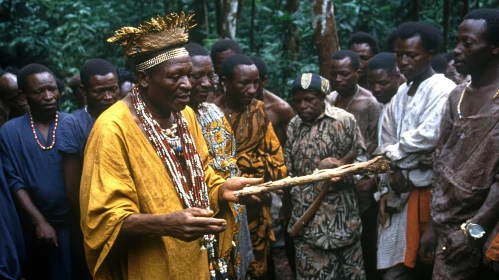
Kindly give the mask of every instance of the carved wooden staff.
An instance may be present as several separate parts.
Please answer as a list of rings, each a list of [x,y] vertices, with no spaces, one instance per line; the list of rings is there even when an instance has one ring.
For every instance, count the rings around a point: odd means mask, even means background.
[[[342,177],[349,175],[364,174],[376,174],[385,173],[390,170],[390,161],[382,156],[378,156],[368,161],[344,165],[336,168],[331,169],[315,170],[312,174],[299,177],[289,177],[276,181],[269,182],[253,186],[249,186],[233,193],[236,197],[266,193],[289,187],[328,180],[333,178]]]

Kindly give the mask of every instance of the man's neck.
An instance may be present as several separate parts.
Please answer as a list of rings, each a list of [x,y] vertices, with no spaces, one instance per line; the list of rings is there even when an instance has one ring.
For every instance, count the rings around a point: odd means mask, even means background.
[[[226,91],[224,98],[225,103],[225,107],[230,111],[244,111],[245,107],[236,100],[235,99],[230,97]]]
[[[416,77],[411,81],[408,80],[408,83],[411,82],[414,84],[412,85],[418,85],[425,80],[429,78],[435,74],[435,73],[431,67],[428,67],[426,70]]]
[[[31,113],[31,117],[32,117],[34,123],[41,126],[50,126],[55,119],[56,115],[55,113],[53,116],[46,116],[39,114],[35,113]]]
[[[360,89],[358,85],[356,84],[353,88],[346,90],[343,92],[342,93],[338,92],[340,98],[343,99],[348,99],[353,97]]]
[[[103,112],[101,112],[96,108],[91,107],[93,106],[87,106],[86,108],[88,113],[93,119],[97,119],[100,115]]]
[[[499,75],[499,60],[496,60],[483,67],[479,69],[479,73],[470,73],[471,77],[472,84],[471,84],[473,88],[477,89],[478,88],[482,88],[490,85],[494,85],[498,83],[499,81],[498,79]]]

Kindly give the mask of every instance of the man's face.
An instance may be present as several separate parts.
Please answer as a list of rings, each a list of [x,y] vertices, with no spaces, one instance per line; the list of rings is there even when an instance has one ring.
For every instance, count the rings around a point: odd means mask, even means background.
[[[257,89],[260,81],[259,77],[259,73],[257,67],[254,64],[250,65],[236,65],[234,72],[234,76],[231,80],[224,77],[224,82],[227,88],[227,94],[230,94],[238,104],[242,106],[246,106],[250,105],[257,92]]]
[[[156,66],[149,72],[148,77],[147,96],[150,102],[152,102],[159,108],[163,108],[175,112],[180,112],[188,105],[191,87],[191,84],[189,80],[189,74],[191,73],[192,65],[190,57],[186,56],[169,60]]]
[[[311,123],[317,119],[321,114],[325,106],[324,102],[325,96],[320,97],[317,93],[310,91],[304,90],[300,90],[294,93],[294,106],[297,113],[300,118],[305,122]]]
[[[50,119],[54,117],[57,111],[57,102],[59,98],[59,94],[57,86],[54,78],[51,74],[46,72],[29,75],[27,78],[27,88],[21,93],[25,96],[31,112],[41,118],[45,118]]]
[[[499,47],[489,43],[487,39],[486,20],[464,20],[458,28],[457,36],[457,45],[454,51],[454,65],[459,73],[466,74],[476,73],[482,66],[487,64],[492,58],[494,48],[497,53]]]
[[[330,81],[334,90],[335,90],[341,95],[349,94],[352,89],[356,86],[359,77],[357,71],[353,68],[351,60],[348,56],[344,58],[339,60],[335,59],[331,60],[330,70]]]
[[[1,96],[0,100],[4,101],[14,113],[16,115],[21,115],[25,113],[29,112],[29,107],[27,102],[25,98],[19,95],[18,91],[17,80],[17,76],[11,73],[5,73],[0,79],[0,96]]]
[[[213,84],[214,68],[210,56],[191,56],[192,66],[192,70],[189,79],[192,86],[189,104],[194,108],[198,108],[198,105],[206,101],[211,92],[212,94],[214,82]]]
[[[397,39],[395,43],[395,50],[397,62],[399,68],[402,74],[404,74],[408,81],[412,81],[413,80],[427,70],[431,65],[431,59],[434,51],[427,52],[423,47],[421,38],[418,34],[412,37],[407,39]]]
[[[116,103],[120,94],[120,89],[118,83],[117,76],[113,73],[109,73],[105,75],[95,75],[90,77],[89,82],[89,88],[82,87],[86,97],[88,107],[98,112],[99,114],[103,112],[115,103]]]
[[[134,84],[132,82],[128,81],[124,81],[120,86],[120,93],[119,98],[122,99],[126,97],[127,96],[132,93],[133,88]]]
[[[231,49],[227,49],[227,50],[217,53],[215,56],[214,66],[215,72],[218,76],[221,76],[221,70],[223,62],[227,57],[233,54],[235,54],[235,51]]]
[[[370,60],[373,56],[374,55],[371,48],[369,44],[365,43],[354,43],[350,48],[350,49],[358,54],[360,58],[360,62],[359,75],[361,77],[367,74],[367,66]]]
[[[391,99],[397,92],[400,85],[400,75],[397,71],[393,71],[393,73],[386,69],[369,69],[368,72],[368,83],[369,89],[377,100],[381,103],[385,104],[389,103]]]

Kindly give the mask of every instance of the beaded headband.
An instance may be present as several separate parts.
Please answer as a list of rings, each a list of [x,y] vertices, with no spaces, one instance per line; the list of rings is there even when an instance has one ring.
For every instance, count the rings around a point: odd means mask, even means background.
[[[187,57],[190,55],[189,54],[185,48],[181,47],[182,48],[177,48],[160,54],[146,61],[141,63],[136,66],[136,70],[139,71],[145,70],[153,67],[161,63],[171,59],[182,57]]]
[[[114,42],[122,47],[127,58],[135,57],[157,52],[162,50],[174,48],[182,45],[188,42],[188,30],[196,26],[193,19],[194,15],[186,15],[183,11],[180,14],[172,13],[164,17],[159,16],[143,23],[137,27],[123,27],[116,31],[114,35],[107,40],[109,42]]]

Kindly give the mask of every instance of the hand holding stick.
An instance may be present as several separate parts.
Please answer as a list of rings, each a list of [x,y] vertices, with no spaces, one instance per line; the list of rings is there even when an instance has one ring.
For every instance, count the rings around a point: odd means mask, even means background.
[[[333,178],[342,177],[347,175],[366,174],[376,174],[389,172],[390,168],[390,161],[382,156],[378,156],[368,161],[344,165],[336,168],[317,170],[312,174],[299,177],[289,177],[276,181],[269,182],[253,186],[249,186],[237,191],[233,192],[234,197],[238,197],[270,192],[274,192],[281,189],[289,187],[328,180]]]

